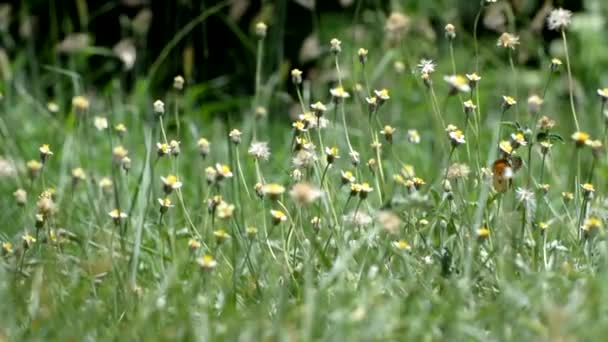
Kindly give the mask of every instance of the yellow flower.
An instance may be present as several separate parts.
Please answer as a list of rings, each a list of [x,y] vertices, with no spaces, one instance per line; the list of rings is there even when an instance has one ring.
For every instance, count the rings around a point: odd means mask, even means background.
[[[285,187],[279,184],[275,183],[270,183],[262,186],[262,193],[270,198],[270,199],[275,200],[279,199],[279,198],[285,191]]]
[[[181,188],[183,184],[182,183],[175,175],[169,175],[166,177],[161,176],[161,181],[162,181],[164,185],[164,189],[166,193],[169,193],[173,191]]]
[[[113,210],[108,213],[108,214],[114,221],[118,223],[121,219],[123,219],[127,218],[127,214],[123,212],[122,212],[118,209],[113,209]]]
[[[39,147],[40,158],[43,164],[47,159],[48,157],[53,155],[53,153],[51,150],[49,145],[48,144],[44,144]]]
[[[350,96],[350,94],[344,90],[344,88],[340,86],[338,86],[338,87],[330,89],[330,93],[336,102],[337,101],[349,98]]]
[[[123,161],[121,160],[128,155],[128,150],[126,149],[121,145],[120,145],[113,148],[113,156],[115,161],[119,162]]]
[[[464,134],[461,130],[458,129],[451,131],[448,133],[450,140],[454,146],[455,146],[467,143],[466,142]]]
[[[572,134],[571,138],[575,143],[577,147],[581,147],[585,145],[590,138],[590,136],[588,133],[581,131],[576,131],[576,132]]]
[[[120,135],[124,135],[127,131],[127,127],[122,123],[118,123],[114,128],[114,130]]]
[[[73,182],[76,182],[83,181],[86,179],[86,175],[83,169],[79,167],[78,168],[74,168],[71,173]]]
[[[374,190],[373,189],[367,182],[364,182],[360,184],[360,188],[358,193],[360,198],[363,199],[365,199],[369,193],[370,193]]]
[[[198,249],[201,247],[201,243],[199,240],[192,238],[188,240],[188,248],[193,251]]]
[[[34,237],[28,233],[26,233],[22,236],[22,240],[26,249],[29,248],[37,241],[35,237]]]
[[[197,263],[201,268],[202,269],[208,271],[214,269],[218,264],[216,260],[210,255],[205,255],[197,259]]]
[[[174,207],[170,198],[168,197],[164,197],[166,198],[158,198],[157,200],[160,205],[160,212],[163,213],[164,213],[169,209],[173,207]]]
[[[12,254],[14,250],[13,245],[12,243],[7,241],[2,243],[2,248],[3,254]]]
[[[461,75],[451,75],[449,76],[444,76],[444,81],[445,81],[449,84],[450,88],[450,92],[453,94],[459,92],[470,92],[471,88],[468,79]]]
[[[335,160],[340,158],[338,148],[334,146],[335,147],[326,147],[325,149],[326,159],[328,164],[332,164]]]
[[[582,228],[586,233],[589,233],[602,227],[602,222],[600,218],[594,217],[590,217],[585,220],[583,225]]]
[[[490,233],[489,229],[486,227],[482,227],[477,230],[477,235],[478,239],[483,240],[487,239],[489,237]]]
[[[26,167],[28,171],[28,174],[31,179],[33,179],[37,177],[41,170],[43,165],[38,161],[36,160],[31,160],[26,163]]]
[[[213,234],[216,239],[218,243],[222,243],[227,240],[231,238],[231,236],[223,229],[218,229],[220,230],[215,230]]]
[[[166,143],[160,143],[160,142],[156,144],[157,146],[157,152],[158,156],[163,156],[168,155],[171,151],[171,147]]]
[[[279,210],[270,210],[270,212],[274,225],[287,221],[287,218],[286,214]]]
[[[218,163],[217,165],[216,163],[216,168],[218,179],[229,178],[233,177],[233,174],[230,169],[228,165]]]
[[[392,243],[395,248],[401,251],[409,251],[411,250],[411,246],[410,245],[407,241],[403,240],[398,240],[400,241],[393,241],[393,243]]]
[[[351,171],[341,171],[341,180],[343,185],[345,184],[354,183],[355,181],[355,177]]]
[[[221,201],[217,206],[217,210],[216,208],[218,218],[223,219],[228,219],[232,217],[235,209],[235,206],[224,201]]]
[[[468,100],[463,103],[463,104],[465,111],[468,114],[474,111],[477,107],[471,100]]]
[[[80,96],[75,96],[72,100],[72,105],[75,110],[82,112],[86,111],[89,109],[90,103],[88,99],[84,96],[78,95]]]
[[[517,102],[513,97],[504,95],[502,96],[503,102],[503,106],[507,109],[511,107],[516,104],[517,104]]]
[[[513,151],[513,147],[510,141],[506,140],[504,140],[499,143],[499,149],[504,153],[510,156]]]

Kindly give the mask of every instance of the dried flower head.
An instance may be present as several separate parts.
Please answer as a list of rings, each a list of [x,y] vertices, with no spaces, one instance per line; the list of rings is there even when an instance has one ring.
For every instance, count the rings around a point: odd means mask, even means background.
[[[342,42],[336,38],[332,38],[330,42],[330,51],[335,54],[337,54],[341,52],[341,44]]]
[[[323,192],[318,188],[308,183],[296,183],[291,189],[289,193],[291,197],[294,202],[300,205],[310,204],[314,202],[322,196]]]
[[[263,22],[258,22],[255,27],[255,32],[258,39],[263,39],[266,37],[267,31],[267,25]]]
[[[568,10],[562,8],[558,8],[551,11],[547,19],[547,26],[550,30],[561,31],[567,29],[571,22],[572,12]]]
[[[360,48],[357,53],[360,63],[364,64],[367,62],[368,54],[368,50],[363,48]]]
[[[89,100],[84,96],[80,95],[72,98],[72,107],[78,112],[82,113],[87,112],[90,106],[90,104]]]
[[[27,202],[27,193],[24,189],[18,188],[13,194],[14,197],[16,202],[19,206],[24,206]]]
[[[540,97],[538,95],[534,94],[535,95],[530,96],[527,101],[528,105],[528,111],[532,114],[537,114],[540,110],[544,102],[544,100]]]
[[[454,25],[450,23],[448,23],[445,27],[444,29],[445,33],[445,37],[449,40],[451,40],[455,39],[456,35],[456,29]]]
[[[270,150],[267,142],[252,142],[248,150],[249,155],[253,157],[258,160],[263,160],[265,161],[269,159],[270,155]]]
[[[461,163],[455,163],[451,165],[450,165],[447,171],[447,178],[455,180],[460,179],[466,179],[470,173],[470,169],[468,165]]]
[[[242,133],[240,130],[236,129],[232,129],[229,133],[229,137],[232,143],[236,144],[240,144],[241,140]]]
[[[198,150],[200,155],[204,158],[209,154],[210,150],[210,144],[208,140],[204,138],[200,138],[197,142],[197,144]]]
[[[179,91],[183,90],[184,85],[185,81],[183,77],[180,75],[178,75],[174,77],[173,82],[173,87],[174,89]]]
[[[292,83],[296,85],[298,85],[302,83],[302,71],[298,69],[292,69],[291,71],[291,75]]]
[[[164,102],[159,99],[157,99],[153,104],[153,109],[157,116],[162,116],[165,112],[165,106]]]
[[[515,49],[518,44],[519,46],[519,37],[515,35],[505,32],[499,38],[497,42],[497,46],[505,48],[509,48],[513,50]]]

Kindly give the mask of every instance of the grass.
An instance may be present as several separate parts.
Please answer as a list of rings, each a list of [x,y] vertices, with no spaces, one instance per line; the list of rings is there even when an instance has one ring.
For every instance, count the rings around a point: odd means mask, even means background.
[[[520,64],[516,57],[526,41],[500,48],[494,40],[480,40],[455,26],[455,37],[441,38],[436,46],[412,31],[406,35],[398,26],[384,38],[384,17],[372,20],[365,39],[322,40],[323,54],[317,65],[323,76],[267,70],[262,62],[267,44],[264,27],[256,26],[255,93],[246,99],[228,99],[214,103],[198,102],[209,92],[224,93],[223,84],[185,84],[178,78],[156,99],[144,79],[129,94],[122,89],[120,75],[103,90],[82,82],[81,74],[62,65],[44,67],[37,79],[68,81],[73,90],[54,94],[54,107],[36,85],[24,82],[28,75],[15,64],[15,76],[3,84],[0,111],[2,183],[0,287],[0,340],[130,339],[229,340],[595,340],[605,335],[606,264],[605,144],[607,140],[603,114],[606,97],[598,84],[584,84],[586,98],[574,87],[578,72],[592,75],[576,42],[594,40],[576,22],[562,28],[556,41],[569,47],[554,56],[543,55],[538,68]],[[156,77],[174,44],[219,7],[212,7],[184,29],[159,57],[146,80]],[[284,118],[291,105],[308,114],[293,122]],[[409,46],[413,39],[421,39],[421,46],[435,46],[429,52]],[[528,102],[526,94],[539,94],[544,102]],[[286,106],[282,81],[293,94]],[[381,48],[372,43],[386,38],[394,42]],[[347,27],[335,37],[351,37]],[[473,71],[482,79],[470,82]],[[420,65],[422,57],[435,61]]]

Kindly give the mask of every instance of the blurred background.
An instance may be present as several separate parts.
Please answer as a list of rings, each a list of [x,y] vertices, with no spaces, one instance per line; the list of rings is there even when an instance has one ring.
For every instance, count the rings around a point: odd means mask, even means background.
[[[199,84],[198,95],[211,99],[237,98],[251,95],[254,87],[256,46],[255,23],[265,21],[270,26],[265,42],[263,67],[264,79],[273,80],[279,85],[288,83],[288,71],[294,67],[304,70],[306,78],[324,77],[318,70],[319,63],[328,52],[327,43],[334,36],[341,37],[345,44],[360,44],[372,50],[384,48],[393,44],[389,33],[396,28],[404,34],[398,43],[411,52],[412,60],[427,56],[438,56],[444,48],[443,28],[448,21],[456,24],[460,37],[471,37],[472,26],[480,5],[478,0],[389,1],[375,0],[294,0],[260,1],[247,0],[215,1],[176,0],[172,1],[122,0],[105,1],[96,0],[18,0],[0,2],[0,70],[5,85],[12,82],[41,85],[30,90],[36,97],[61,98],[59,93],[72,91],[74,78],[56,76],[63,73],[75,73],[88,88],[81,91],[102,91],[111,85],[130,91],[136,88],[139,80],[145,80],[147,89],[155,93],[166,91],[175,75],[182,74],[189,85]],[[606,9],[601,0],[499,0],[484,11],[479,30],[480,40],[491,46],[501,32],[514,30],[521,36],[522,46],[516,51],[517,62],[525,66],[537,66],[549,53],[555,33],[546,31],[544,20],[550,8],[560,6],[587,16],[575,30],[587,30],[596,34],[585,34],[588,63],[605,63],[607,55],[604,40]],[[587,77],[584,72],[577,77]]]

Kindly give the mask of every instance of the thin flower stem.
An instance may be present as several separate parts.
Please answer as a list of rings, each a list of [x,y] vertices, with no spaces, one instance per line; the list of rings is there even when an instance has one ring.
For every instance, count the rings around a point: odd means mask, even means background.
[[[571,69],[568,47],[567,39],[565,30],[562,29],[561,33],[563,39],[563,43],[566,55],[566,59],[568,78],[568,83],[570,103],[572,114],[576,129],[579,132],[580,128],[577,116],[574,100],[573,87],[574,87]]]

